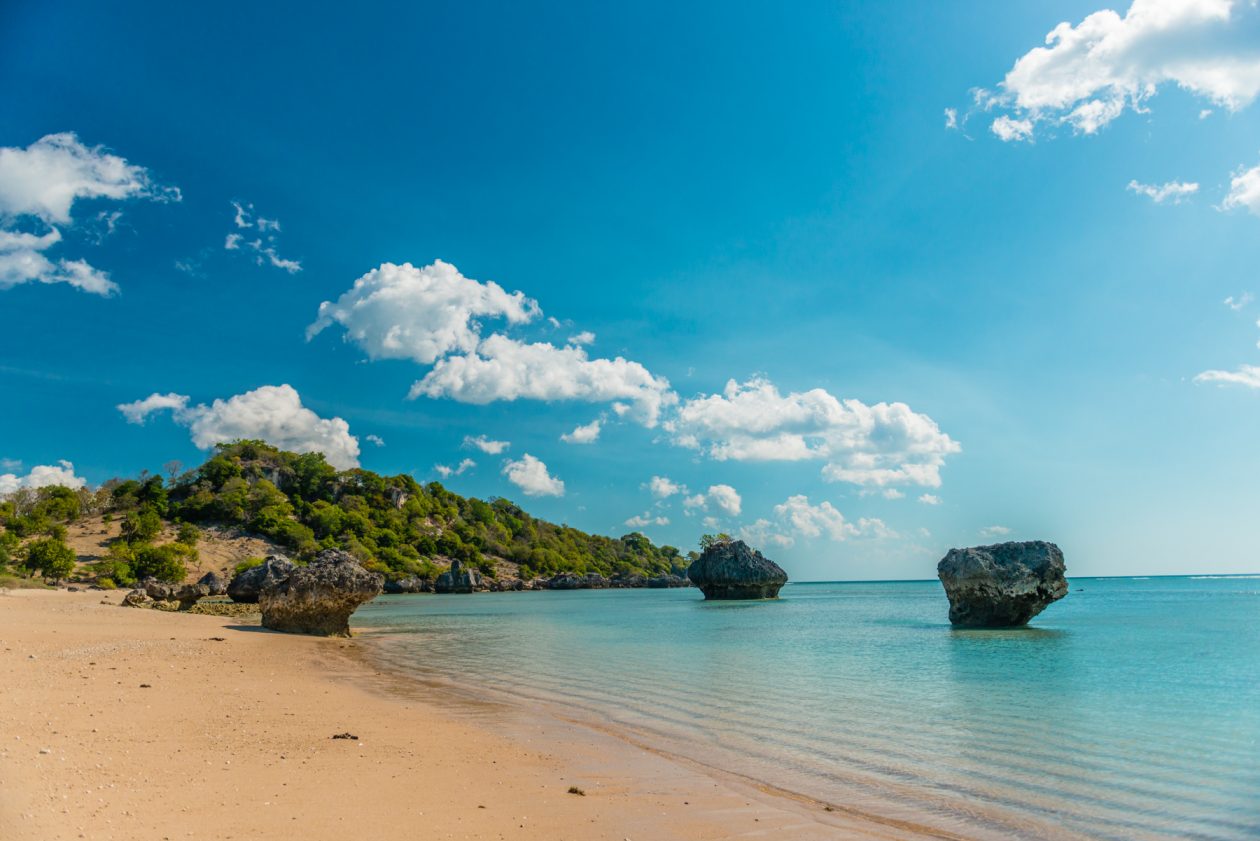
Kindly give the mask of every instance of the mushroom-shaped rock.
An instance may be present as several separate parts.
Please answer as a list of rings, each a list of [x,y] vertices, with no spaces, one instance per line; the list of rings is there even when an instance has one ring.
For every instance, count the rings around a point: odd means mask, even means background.
[[[950,603],[949,618],[954,625],[962,627],[1010,627],[1024,625],[1047,606],[1068,593],[1063,554],[1055,544],[1043,541],[1006,543],[952,550],[938,563],[938,574]]]
[[[708,546],[688,570],[688,579],[701,589],[706,599],[766,599],[777,598],[780,588],[789,580],[786,571],[740,540],[727,541],[723,540]],[[648,586],[659,586],[650,582]]]
[[[350,554],[340,550],[332,549],[321,552],[308,566],[295,568],[288,576],[266,584],[259,597],[263,626],[276,630],[325,636],[350,636],[348,618],[360,605],[373,599],[383,591],[383,576],[364,569]]]
[[[289,559],[281,555],[269,555],[262,564],[242,571],[232,578],[227,587],[227,594],[235,603],[258,603],[262,589],[268,584],[275,583],[291,574],[295,567]]]

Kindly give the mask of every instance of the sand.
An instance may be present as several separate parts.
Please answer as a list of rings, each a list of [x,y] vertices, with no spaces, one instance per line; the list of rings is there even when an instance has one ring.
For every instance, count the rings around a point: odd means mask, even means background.
[[[544,840],[920,838],[922,831],[778,793],[537,710],[458,699],[371,666],[370,641],[321,639],[272,633],[221,618],[118,607],[119,593],[47,591],[0,592],[0,840],[51,841],[58,839],[338,839],[499,839]],[[358,739],[332,739],[343,732]]]

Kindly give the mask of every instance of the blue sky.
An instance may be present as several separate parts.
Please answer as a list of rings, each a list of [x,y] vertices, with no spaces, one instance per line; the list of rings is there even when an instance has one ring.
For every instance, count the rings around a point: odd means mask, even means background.
[[[1108,17],[1093,3],[848,4],[415,4],[401,11],[363,2],[333,15],[293,5],[9,4],[0,14],[0,395],[0,487],[35,483],[64,460],[87,483],[204,457],[199,445],[245,430],[385,473],[407,472],[473,496],[510,496],[540,516],[607,534],[633,529],[686,549],[715,528],[749,536],[800,579],[929,577],[947,548],[1006,539],[1055,539],[1076,575],[1254,571],[1260,567],[1259,400],[1260,278],[1260,12],[1247,0],[1143,0]],[[1064,20],[1053,50],[1030,54]],[[508,443],[492,454],[465,438]],[[311,336],[324,301],[334,314]]]

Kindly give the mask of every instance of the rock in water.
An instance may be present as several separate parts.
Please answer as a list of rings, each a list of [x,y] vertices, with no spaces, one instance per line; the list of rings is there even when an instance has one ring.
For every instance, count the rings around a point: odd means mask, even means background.
[[[1051,603],[1065,596],[1068,591],[1063,554],[1055,544],[1042,541],[1010,542],[994,545],[951,550],[938,564],[938,574],[950,603],[949,619],[954,625],[964,627],[1008,627],[1024,625]]]
[[[458,559],[452,560],[449,570],[438,576],[435,582],[435,593],[471,593],[482,585],[481,577],[478,571],[472,568],[465,568]]]
[[[290,574],[296,568],[289,559],[281,555],[269,555],[262,564],[243,571],[234,576],[227,586],[227,594],[235,603],[258,603],[262,589],[268,584],[277,582]]]
[[[349,553],[331,548],[322,552],[308,566],[295,568],[288,576],[265,584],[259,599],[263,625],[274,630],[328,636],[350,636],[348,618],[358,607],[379,595],[383,588],[383,576],[367,571]]]
[[[740,540],[717,542],[707,548],[689,568],[688,577],[694,585],[701,589],[706,599],[766,599],[777,598],[780,589],[789,578],[783,569]]]

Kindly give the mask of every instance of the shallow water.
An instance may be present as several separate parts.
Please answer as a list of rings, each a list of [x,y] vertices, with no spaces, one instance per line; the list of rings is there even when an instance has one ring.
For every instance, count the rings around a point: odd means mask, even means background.
[[[383,597],[356,614],[356,624],[373,631],[381,656],[394,667],[516,698],[564,705],[676,753],[848,808],[929,825],[970,838],[1260,838],[1260,576],[1073,580],[1071,595],[1046,610],[1029,628],[1005,631],[954,631],[946,621],[947,603],[938,582],[789,584],[776,602],[704,603],[698,590],[627,590]]]

